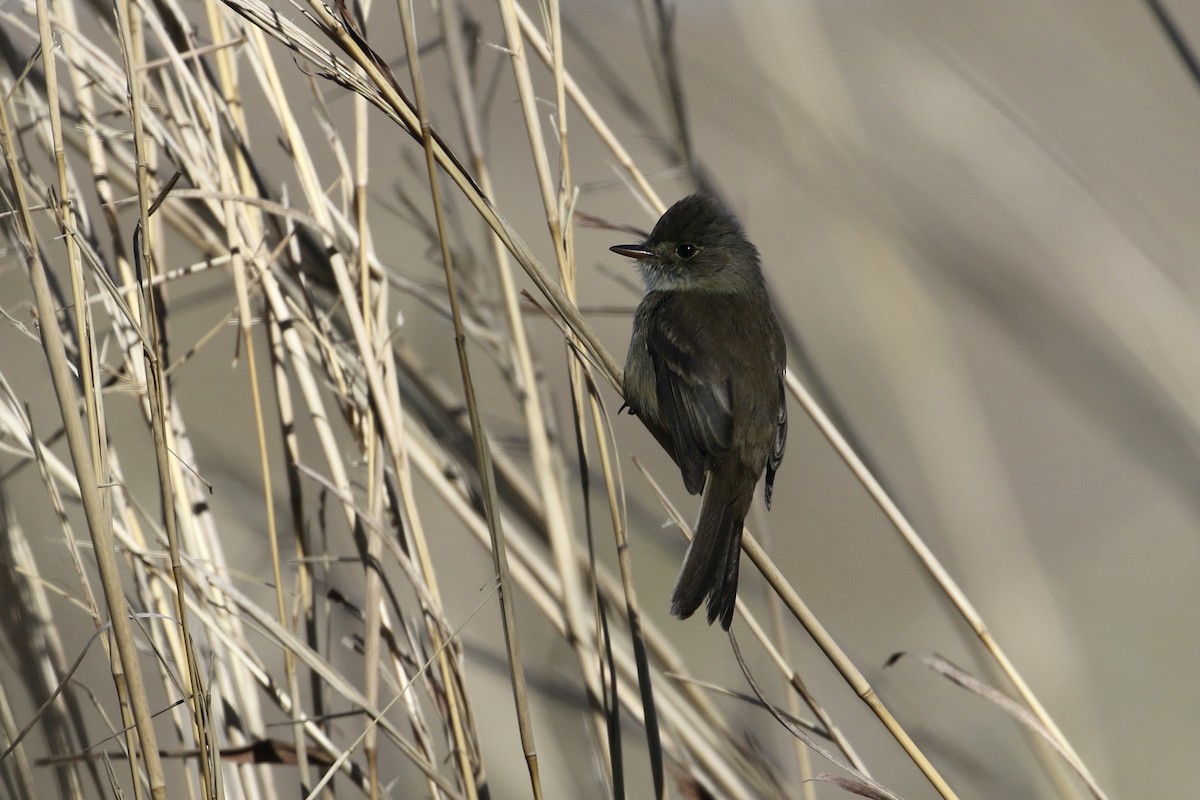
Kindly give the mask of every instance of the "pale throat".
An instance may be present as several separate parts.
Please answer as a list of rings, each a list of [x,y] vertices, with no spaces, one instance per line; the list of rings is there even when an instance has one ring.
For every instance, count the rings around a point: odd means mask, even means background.
[[[690,291],[717,294],[738,293],[752,286],[756,288],[761,285],[761,278],[754,280],[755,276],[746,274],[741,270],[727,269],[701,276],[673,270],[668,270],[643,264],[638,265],[646,292]]]

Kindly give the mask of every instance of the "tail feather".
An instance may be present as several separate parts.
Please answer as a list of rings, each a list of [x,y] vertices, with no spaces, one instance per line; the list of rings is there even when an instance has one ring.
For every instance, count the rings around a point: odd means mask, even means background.
[[[730,459],[709,475],[695,534],[686,555],[672,595],[671,613],[680,618],[687,618],[707,599],[707,616],[709,624],[720,618],[722,628],[728,630],[731,624],[736,600],[740,559],[740,547],[744,520],[752,500],[757,477],[754,472]]]

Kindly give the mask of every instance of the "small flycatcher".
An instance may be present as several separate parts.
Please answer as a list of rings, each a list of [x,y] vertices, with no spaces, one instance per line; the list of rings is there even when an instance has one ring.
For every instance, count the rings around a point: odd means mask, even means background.
[[[766,289],[756,248],[748,241],[737,218],[715,198],[698,193],[678,201],[662,216],[644,243],[612,246],[611,251],[636,259],[647,292],[636,310],[624,375],[625,402],[674,458],[689,493],[703,493],[699,521],[672,594],[671,614],[687,619],[707,597],[707,621],[719,620],[728,631],[735,607],[743,526],[758,480],[766,472],[764,496],[769,509],[774,478],[785,450],[787,419],[783,379],[786,359],[784,339]]]

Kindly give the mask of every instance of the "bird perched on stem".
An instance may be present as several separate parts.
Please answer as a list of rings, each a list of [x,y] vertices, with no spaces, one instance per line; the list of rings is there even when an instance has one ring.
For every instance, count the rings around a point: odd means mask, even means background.
[[[673,591],[671,613],[687,619],[707,597],[707,619],[729,630],[735,606],[743,526],[757,483],[765,471],[765,502],[770,506],[774,478],[785,449],[787,420],[783,380],[786,356],[783,336],[768,296],[756,248],[748,241],[737,218],[714,197],[696,193],[677,202],[661,217],[648,238],[640,244],[612,246],[611,251],[636,259],[647,292],[635,312],[624,376],[625,401],[677,463],[689,493],[703,493],[699,519]]]

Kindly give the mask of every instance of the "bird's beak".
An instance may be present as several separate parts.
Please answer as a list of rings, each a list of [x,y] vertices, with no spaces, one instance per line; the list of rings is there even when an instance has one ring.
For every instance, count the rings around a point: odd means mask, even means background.
[[[644,246],[636,244],[627,244],[623,245],[616,245],[609,248],[612,252],[632,258],[641,260],[653,258],[655,254]]]

